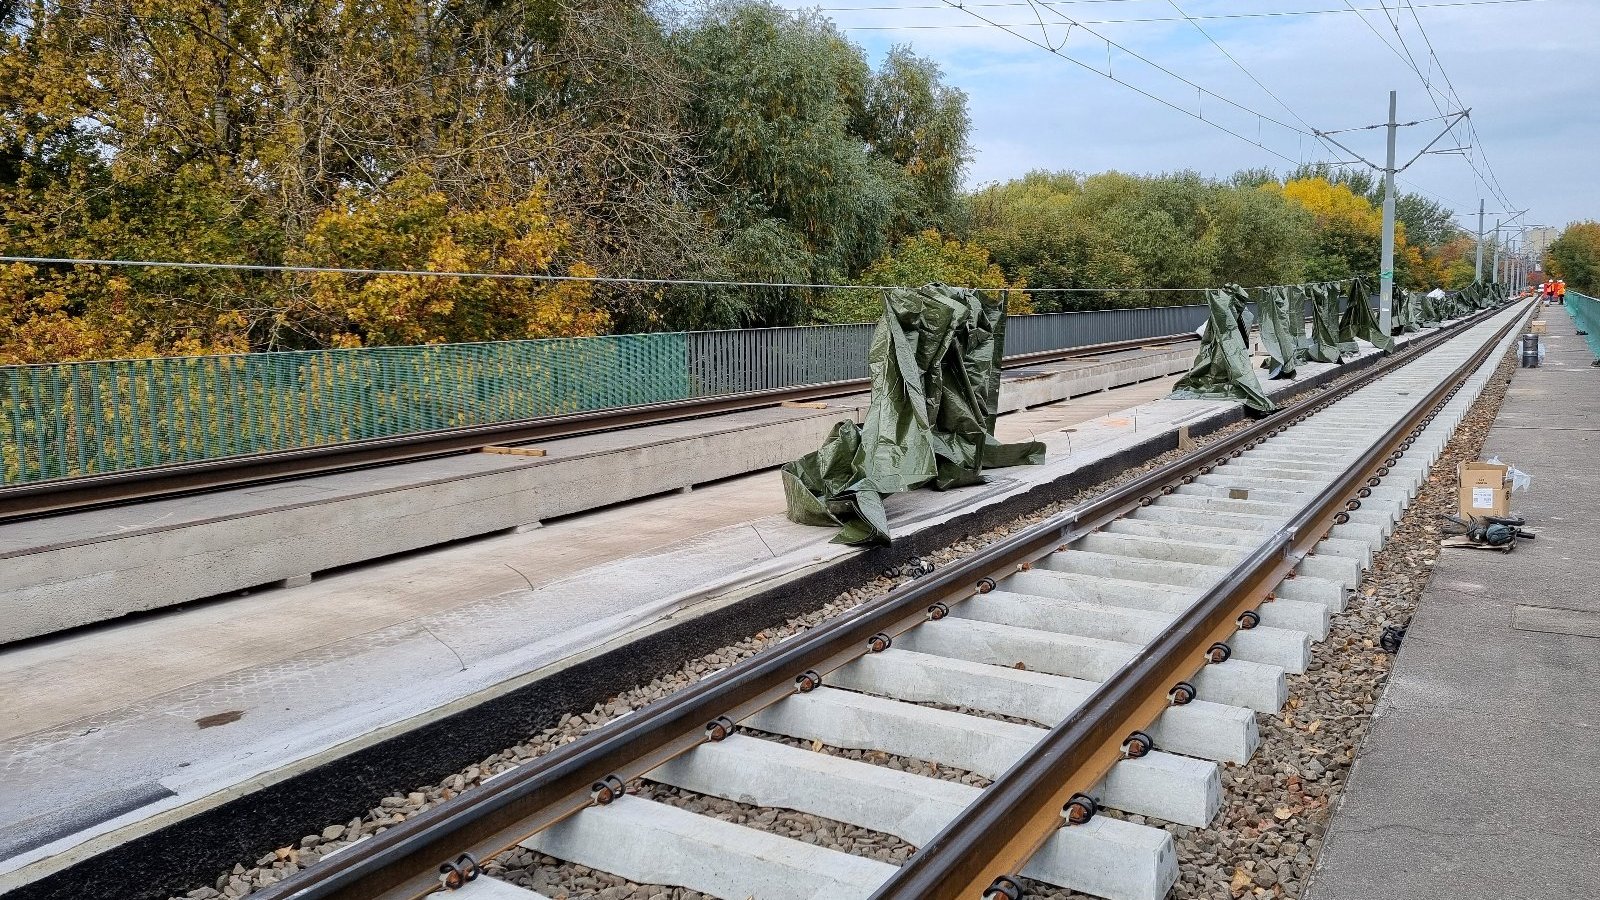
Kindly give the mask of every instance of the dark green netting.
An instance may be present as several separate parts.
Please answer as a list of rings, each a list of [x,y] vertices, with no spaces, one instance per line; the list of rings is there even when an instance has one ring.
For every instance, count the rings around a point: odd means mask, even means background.
[[[928,486],[940,490],[983,482],[982,469],[1044,462],[1045,446],[1037,441],[1002,445],[993,436],[1004,336],[1004,305],[995,295],[935,284],[914,290],[899,288],[887,292],[885,313],[876,326],[867,362],[872,382],[870,406],[864,426],[848,420],[837,423],[821,448],[781,467],[790,520],[803,524],[841,528],[833,542],[848,544],[887,544],[891,540],[882,496]]]
[[[1309,302],[1312,324],[1310,337],[1306,341],[1306,358],[1312,361],[1328,363],[1336,363],[1341,361],[1342,356],[1338,338],[1339,318],[1339,299],[1335,283],[1320,283],[1304,286],[1304,291]]]
[[[1268,370],[1270,379],[1295,378],[1299,339],[1304,331],[1303,316],[1291,313],[1288,292],[1283,286],[1262,288],[1257,302],[1261,322],[1260,333],[1262,349],[1268,355],[1261,367]]]
[[[1354,352],[1356,339],[1364,340],[1381,350],[1390,350],[1394,347],[1392,337],[1383,333],[1371,307],[1363,280],[1358,278],[1352,280],[1346,299],[1346,306],[1340,321],[1339,341]]]
[[[1249,344],[1250,317],[1246,305],[1249,297],[1244,289],[1235,283],[1221,289],[1206,291],[1209,310],[1200,348],[1191,369],[1177,383],[1171,397],[1181,399],[1223,399],[1236,400],[1257,411],[1270,412],[1276,407],[1263,390],[1250,359]]]

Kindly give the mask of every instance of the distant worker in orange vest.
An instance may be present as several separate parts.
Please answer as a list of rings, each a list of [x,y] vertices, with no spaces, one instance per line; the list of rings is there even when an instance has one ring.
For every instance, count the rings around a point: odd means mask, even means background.
[[[1554,299],[1556,288],[1556,283],[1553,281],[1546,281],[1543,285],[1543,292],[1546,299]]]
[[[1566,291],[1564,280],[1558,280],[1556,283],[1556,294],[1557,298],[1564,301],[1564,298]]]

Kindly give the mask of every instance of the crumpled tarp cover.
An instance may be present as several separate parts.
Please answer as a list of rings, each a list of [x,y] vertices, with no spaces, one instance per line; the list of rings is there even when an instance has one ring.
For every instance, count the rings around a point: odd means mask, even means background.
[[[891,541],[882,496],[930,485],[940,490],[983,482],[983,468],[1043,463],[1046,449],[1039,441],[1000,444],[993,436],[1003,351],[1004,305],[998,298],[974,290],[931,284],[917,290],[896,288],[887,293],[885,313],[876,326],[868,360],[872,384],[870,405],[864,426],[847,419],[836,424],[821,448],[781,467],[790,520],[803,524],[841,528],[833,542],[848,544],[886,544]]]
[[[1312,321],[1311,334],[1305,344],[1306,358],[1312,361],[1327,363],[1337,363],[1341,361],[1342,355],[1338,337],[1339,321],[1339,299],[1335,283],[1318,283],[1305,286],[1304,290],[1310,302]]]
[[[1261,321],[1261,345],[1268,358],[1262,362],[1262,368],[1268,370],[1270,379],[1286,378],[1293,379],[1296,374],[1299,339],[1304,332],[1304,320],[1298,301],[1292,313],[1288,291],[1283,286],[1262,288],[1258,304]]]
[[[1350,345],[1353,351],[1356,339],[1364,340],[1381,350],[1392,350],[1394,344],[1391,336],[1383,333],[1370,305],[1363,280],[1358,278],[1352,280],[1347,297],[1346,307],[1340,321],[1339,339],[1341,344]]]
[[[1417,308],[1417,324],[1423,328],[1434,327],[1440,324],[1441,316],[1435,304],[1435,293],[1442,299],[1443,291],[1437,291],[1416,294]]]
[[[1391,300],[1391,334],[1396,335],[1420,331],[1420,312],[1419,303],[1422,295],[1411,291],[1402,290],[1394,293]]]
[[[1209,312],[1200,347],[1191,369],[1179,380],[1170,396],[1179,399],[1226,399],[1240,401],[1249,408],[1262,412],[1270,412],[1276,407],[1263,389],[1250,359],[1249,338],[1250,317],[1246,307],[1249,298],[1245,289],[1236,284],[1228,284],[1223,289],[1206,291]]]

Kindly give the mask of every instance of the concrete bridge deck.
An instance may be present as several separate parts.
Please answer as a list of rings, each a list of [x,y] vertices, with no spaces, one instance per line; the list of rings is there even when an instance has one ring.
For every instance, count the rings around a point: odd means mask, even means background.
[[[1512,507],[1539,536],[1508,554],[1444,550],[1418,606],[1328,836],[1309,894],[1310,900],[1371,900],[1382,896],[1415,900],[1535,900],[1600,896],[1600,692],[1600,576],[1595,549],[1600,520],[1600,369],[1561,306],[1545,306],[1547,356],[1542,367],[1519,369],[1482,452],[1532,473],[1529,490],[1514,494]]]
[[[0,893],[103,852],[138,853],[138,839],[164,827],[231,829],[260,838],[291,807],[322,800],[337,820],[350,798],[326,794],[325,785],[400,778],[414,785],[499,749],[479,743],[632,686],[640,671],[664,670],[820,604],[891,566],[1061,497],[1175,447],[1181,427],[1201,435],[1243,417],[1232,402],[1165,399],[1171,377],[1002,417],[1001,438],[1036,437],[1048,446],[1045,465],[995,471],[985,485],[942,493],[918,492],[888,499],[896,546],[866,551],[830,544],[831,531],[794,525],[782,517],[778,476],[768,469],[701,488],[559,519],[538,530],[461,543],[333,572],[304,585],[215,601],[0,649],[0,692],[12,699],[0,713],[0,774],[7,800],[0,818]],[[1296,382],[1269,382],[1273,394],[1307,389],[1338,375],[1338,366],[1309,364]],[[774,464],[815,446],[792,439]],[[401,737],[431,728],[426,751]]]

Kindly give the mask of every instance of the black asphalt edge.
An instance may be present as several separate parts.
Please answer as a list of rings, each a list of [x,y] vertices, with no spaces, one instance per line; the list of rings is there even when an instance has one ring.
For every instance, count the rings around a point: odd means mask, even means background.
[[[161,900],[202,887],[213,887],[219,874],[321,831],[326,825],[361,817],[383,797],[440,781],[557,723],[561,718],[680,668],[685,662],[816,609],[882,573],[949,545],[961,536],[1001,525],[1176,449],[1176,433],[1166,433],[1141,442],[1065,476],[879,548],[846,558],[820,571],[670,627],[465,710],[355,752],[104,851],[3,895],[10,900],[81,900],[100,897],[127,900]],[[1298,382],[1275,400],[1292,399],[1374,364],[1383,354],[1372,354]],[[1245,408],[1237,406],[1188,424],[1191,437],[1206,436],[1246,418]]]

